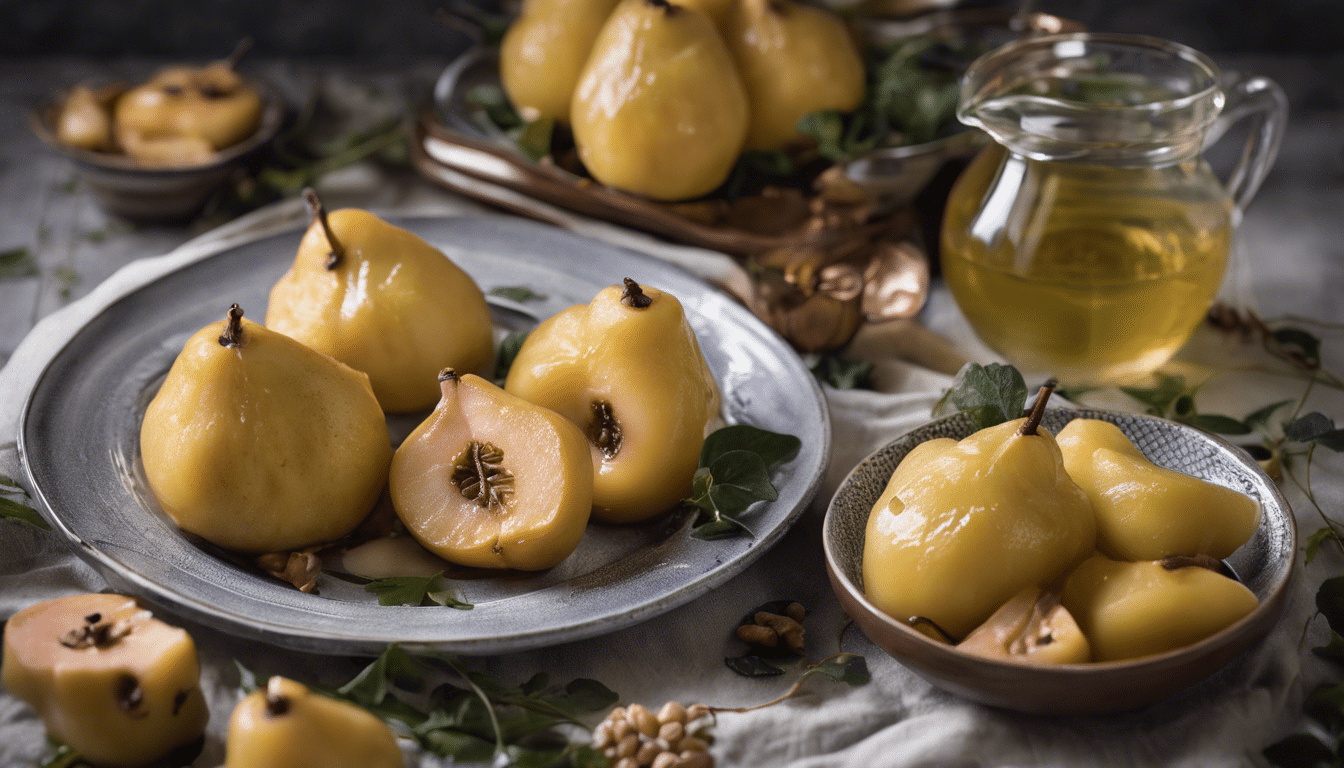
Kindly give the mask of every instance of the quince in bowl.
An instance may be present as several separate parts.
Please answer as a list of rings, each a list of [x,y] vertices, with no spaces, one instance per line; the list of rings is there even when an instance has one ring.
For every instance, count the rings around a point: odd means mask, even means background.
[[[840,485],[826,513],[822,540],[831,584],[844,609],[875,644],[934,685],[979,703],[1032,713],[1091,714],[1132,710],[1160,701],[1212,675],[1268,635],[1281,613],[1296,555],[1296,529],[1292,513],[1272,481],[1249,456],[1227,442],[1192,427],[1150,416],[1090,409],[1048,409],[1041,420],[1042,431],[1054,435],[1081,418],[1058,445],[1050,436],[1029,450],[1010,441],[1042,441],[1038,436],[1021,437],[1007,424],[979,431],[967,413],[937,420],[892,441],[861,462]],[[1161,535],[1195,550],[1177,557],[1131,556],[1111,529],[1118,518],[1104,510],[1096,512],[1097,527],[1082,526],[1079,537],[1095,534],[1095,545],[1079,546],[1071,538],[1055,547],[1060,562],[1011,585],[1013,573],[1024,569],[1002,532],[974,518],[988,506],[967,487],[977,481],[1028,517],[1040,517],[1049,497],[1064,506],[1104,506],[1093,478],[1077,465],[1079,437],[1098,442],[1098,452],[1115,462],[1135,460],[1130,488],[1142,485],[1144,473],[1169,475],[1180,488],[1159,487],[1160,494],[1182,499]],[[945,542],[913,560],[899,550],[911,540],[896,518],[913,512],[933,537],[947,532],[926,500],[940,492],[972,512],[955,527],[970,532],[970,539]],[[1167,470],[1203,480],[1213,514],[1232,516],[1208,527],[1211,534],[1190,545],[1196,510],[1188,483]],[[1227,488],[1252,499],[1259,512],[1228,512]],[[950,607],[967,606],[986,584],[1004,588],[962,617]],[[998,466],[966,468],[964,479],[952,478],[956,462],[998,462]],[[1219,538],[1226,529],[1239,527],[1250,534],[1230,546]],[[922,484],[909,476],[928,463],[935,481]],[[1228,609],[1201,627],[1185,626],[1203,621],[1220,604]],[[1189,564],[1196,558],[1241,582]],[[947,630],[922,615],[938,611]],[[1042,530],[1062,530],[1057,520]],[[1004,462],[1021,462],[1004,473]],[[874,568],[874,552],[884,559]]]
[[[31,129],[48,146],[71,160],[76,174],[106,212],[134,221],[162,223],[184,221],[198,213],[244,158],[275,138],[285,118],[285,104],[276,92],[258,80],[235,74],[226,60],[200,68],[167,67],[132,88],[121,82],[85,82],[53,92],[28,116]]]

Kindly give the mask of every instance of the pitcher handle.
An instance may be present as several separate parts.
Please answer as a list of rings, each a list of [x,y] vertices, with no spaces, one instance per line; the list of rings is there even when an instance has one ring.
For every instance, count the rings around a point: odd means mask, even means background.
[[[1258,76],[1248,77],[1239,73],[1225,73],[1222,86],[1227,98],[1223,111],[1207,132],[1205,146],[1215,143],[1231,125],[1246,117],[1254,119],[1255,123],[1234,169],[1227,180],[1226,186],[1239,213],[1243,212],[1256,193],[1275,160],[1285,131],[1288,114],[1288,100],[1282,88],[1272,80]]]

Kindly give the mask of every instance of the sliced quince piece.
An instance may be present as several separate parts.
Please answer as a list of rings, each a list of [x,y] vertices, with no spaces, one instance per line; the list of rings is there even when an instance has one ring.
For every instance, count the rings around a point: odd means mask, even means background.
[[[442,398],[432,414],[406,439],[394,456],[389,482],[395,510],[415,538],[430,551],[451,562],[474,567],[538,570],[555,566],[575,549],[586,527],[592,504],[593,477],[587,442],[576,426],[554,412],[523,400],[472,374],[459,376],[450,368],[441,373]]]
[[[235,707],[229,723],[225,768],[402,768],[404,761],[394,735],[383,721],[355,705],[313,693],[300,683],[279,676],[270,678],[265,689],[252,692]]]
[[[351,532],[374,506],[385,483],[392,452],[385,419],[365,375],[280,333],[244,319],[236,303],[226,320],[206,326],[189,339],[145,413],[139,436],[146,479],[163,509],[179,527],[221,547],[249,553],[286,552],[337,539]]]
[[[1117,426],[1107,421],[1077,418],[1060,431],[1058,440],[1068,474],[1087,492],[1097,516],[1097,549],[1114,558],[1132,561],[1155,560],[1174,555],[1208,555],[1218,560],[1227,557],[1251,537],[1259,523],[1260,507],[1254,499],[1230,489],[1153,464],[1133,444]]]
[[[542,322],[526,339],[511,368],[504,388],[518,397],[556,411],[580,427],[588,437],[594,474],[593,490],[594,518],[605,522],[628,523],[652,518],[689,496],[707,426],[719,415],[719,392],[680,302],[672,294],[640,285],[627,278],[624,285],[605,288],[587,305],[573,306]]]
[[[1184,647],[1217,633],[1251,612],[1259,602],[1253,593],[1240,583],[1208,568],[1180,563],[1146,562],[1117,562],[1098,554],[1080,565],[1066,580],[1062,601],[1091,642],[1095,661],[1115,661],[1157,654]]]
[[[1084,663],[1092,660],[1089,642],[1067,610],[1062,606],[1058,595],[1035,587],[1027,587],[998,609],[986,622],[975,629],[957,646],[958,650],[996,660],[1041,664],[1063,664]]]
[[[209,715],[199,684],[200,667],[196,649],[188,633],[153,618],[130,598],[112,594],[83,594],[43,602],[16,613],[5,625],[2,681],[5,691],[29,703],[42,719],[50,735],[68,744],[95,765],[131,768],[146,765],[201,737]]]
[[[493,347],[489,308],[481,291],[471,277],[437,249],[419,237],[364,210],[344,209],[327,214],[313,191],[304,192],[316,218],[301,241],[292,266],[272,288],[265,325],[367,374],[380,403],[387,412],[411,412],[431,407],[439,397],[436,374],[445,367],[472,373],[490,359]]]

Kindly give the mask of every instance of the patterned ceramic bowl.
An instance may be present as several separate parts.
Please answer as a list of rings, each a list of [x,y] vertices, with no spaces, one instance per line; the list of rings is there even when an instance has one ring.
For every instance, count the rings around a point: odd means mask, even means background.
[[[869,456],[852,471],[835,494],[824,519],[823,542],[830,581],[843,607],[869,638],[903,664],[937,686],[977,702],[1026,712],[1061,714],[1103,713],[1130,710],[1154,703],[1211,675],[1264,637],[1275,624],[1283,606],[1296,553],[1296,528],[1290,509],[1274,485],[1254,461],[1229,443],[1191,427],[1155,417],[1110,411],[1050,409],[1041,424],[1054,434],[1075,417],[1100,419],[1115,423],[1153,463],[1246,493],[1259,501],[1263,511],[1257,531],[1226,561],[1259,601],[1258,607],[1235,624],[1202,641],[1171,652],[1133,660],[1075,665],[1035,666],[995,661],[966,654],[934,641],[878,610],[864,595],[861,568],[867,518],[896,466],[919,443],[939,437],[964,438],[976,430],[964,413],[938,420],[900,437]]]
[[[108,212],[134,221],[147,222],[176,222],[188,219],[198,213],[213,193],[228,180],[236,166],[247,156],[269,142],[277,135],[285,116],[285,104],[276,92],[259,81],[249,79],[248,83],[261,94],[263,101],[262,114],[257,128],[251,136],[236,144],[218,151],[213,159],[200,165],[167,168],[141,167],[131,157],[121,154],[91,151],[62,144],[55,136],[55,121],[66,94],[65,90],[52,94],[43,105],[30,114],[30,127],[45,144],[72,160],[76,174],[88,188],[101,208]]]

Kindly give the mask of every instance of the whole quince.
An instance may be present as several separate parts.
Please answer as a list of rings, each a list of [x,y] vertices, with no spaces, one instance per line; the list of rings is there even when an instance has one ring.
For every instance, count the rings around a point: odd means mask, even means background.
[[[236,303],[226,320],[206,326],[188,340],[147,409],[141,425],[140,446],[146,479],[164,511],[181,528],[221,547],[255,553],[295,550],[340,538],[354,529],[373,507],[385,484],[392,451],[385,420],[365,375],[282,334],[245,320]]]
[[[588,438],[593,473],[593,517],[604,522],[632,523],[659,515],[689,495],[707,427],[719,414],[719,392],[680,302],[669,293],[642,286],[627,278],[624,285],[605,288],[587,305],[575,305],[543,321],[526,339],[508,374],[505,389],[512,394],[555,411],[579,426]]]
[[[978,431],[959,442],[944,438],[921,443],[900,463],[869,516],[862,565],[865,593],[877,608],[901,621],[920,616],[936,623],[954,638],[963,637],[1026,587],[1042,587],[1060,578],[1093,552],[1096,523],[1086,494],[1067,476],[1055,438],[1031,424],[1024,434],[1026,418]]]
[[[1155,560],[1174,555],[1208,555],[1218,560],[1226,557],[1251,538],[1259,522],[1260,506],[1249,496],[1151,463],[1115,424],[1095,419],[1074,419],[1059,432],[1058,440],[1067,472],[1087,493],[1097,516],[1097,547],[1105,554],[1124,561]]]
[[[327,214],[311,189],[306,194],[316,218],[301,241],[292,266],[272,288],[265,325],[367,374],[383,410],[398,413],[429,409],[439,398],[437,373],[447,366],[466,372],[475,371],[490,359],[492,352],[491,318],[484,296],[471,277],[438,250],[419,237],[362,209],[341,209]]]
[[[394,735],[383,721],[357,706],[312,692],[300,683],[279,676],[270,678],[265,689],[252,692],[236,706],[229,722],[225,768],[402,768],[404,761]]]

